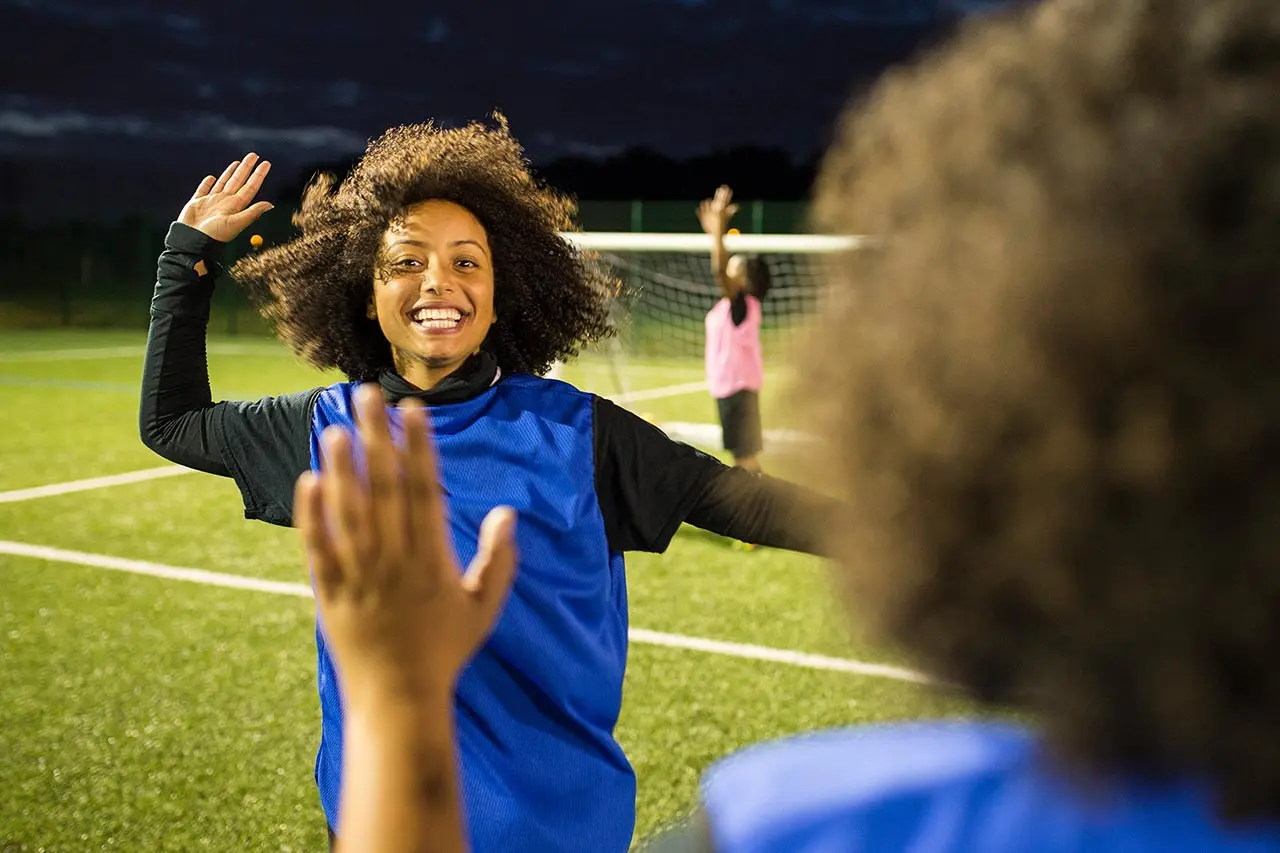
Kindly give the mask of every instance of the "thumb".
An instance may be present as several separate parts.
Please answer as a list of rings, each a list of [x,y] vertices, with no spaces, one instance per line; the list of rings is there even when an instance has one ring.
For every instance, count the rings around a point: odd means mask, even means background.
[[[485,621],[487,631],[496,621],[514,580],[518,559],[514,536],[517,516],[515,510],[509,507],[497,507],[489,512],[481,526],[476,557],[470,563],[462,581],[464,588],[469,591]]]
[[[227,223],[237,233],[246,228],[267,212],[273,208],[272,204],[264,201],[256,203],[240,212],[227,217]]]

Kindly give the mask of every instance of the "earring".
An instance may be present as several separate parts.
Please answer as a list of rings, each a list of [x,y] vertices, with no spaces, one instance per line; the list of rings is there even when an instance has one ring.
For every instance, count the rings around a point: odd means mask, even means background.
[[[377,315],[376,306],[374,302],[370,301],[368,305],[366,314],[368,319],[373,320],[377,320]]]

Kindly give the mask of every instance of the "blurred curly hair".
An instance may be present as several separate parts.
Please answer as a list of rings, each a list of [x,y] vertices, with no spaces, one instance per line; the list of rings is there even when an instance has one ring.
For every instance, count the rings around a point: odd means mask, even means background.
[[[985,699],[1037,711],[1056,754],[1078,770],[1199,779],[1213,784],[1225,816],[1280,816],[1280,407],[1280,5],[1273,0],[1058,0],[1002,17],[970,22],[949,46],[888,78],[844,118],[819,174],[814,219],[827,232],[882,235],[877,248],[840,257],[804,379],[816,434],[833,439],[822,461],[850,501],[837,550],[843,591],[885,636],[909,647],[929,670]]]
[[[449,200],[469,210],[485,228],[493,254],[496,322],[483,344],[505,372],[543,373],[555,362],[612,333],[609,315],[610,283],[592,258],[571,246],[558,233],[574,229],[575,201],[537,182],[503,115],[494,113],[492,125],[476,122],[450,130],[426,123],[395,127],[373,142],[340,186],[331,174],[318,175],[307,188],[293,221],[300,233],[294,240],[240,260],[231,271],[284,342],[311,364],[321,369],[336,368],[353,380],[371,380],[393,367],[391,349],[375,319],[366,316],[384,233],[411,205],[428,200]]]

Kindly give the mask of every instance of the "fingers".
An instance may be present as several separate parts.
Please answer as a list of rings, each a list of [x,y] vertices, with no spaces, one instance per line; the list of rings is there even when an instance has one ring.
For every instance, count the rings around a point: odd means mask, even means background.
[[[329,427],[321,437],[322,454],[321,459],[322,474],[320,478],[325,513],[324,520],[327,525],[334,550],[343,573],[350,577],[374,571],[375,546],[368,497],[355,469],[352,453],[352,442],[348,433],[340,427]]]
[[[409,547],[409,530],[408,501],[397,452],[391,434],[384,396],[378,385],[366,384],[357,389],[355,396],[358,434],[368,473],[368,492],[372,507],[372,522],[378,542],[379,553],[387,565],[399,565],[413,556]]]
[[[295,524],[299,532],[307,563],[318,592],[341,580],[342,572],[325,524],[320,480],[308,470],[296,482],[293,514]]]
[[[271,167],[270,161],[261,161],[252,171],[242,187],[234,193],[243,203],[247,203],[255,197]],[[246,159],[246,163],[250,157],[256,156],[251,154]]]
[[[462,582],[474,601],[478,612],[490,630],[493,626],[512,586],[518,562],[518,555],[515,540],[516,512],[510,507],[497,507],[488,514],[481,526],[477,554],[470,564]]]
[[[257,220],[264,214],[274,208],[273,204],[264,201],[255,203],[245,210],[227,217],[227,223],[237,234]]]
[[[258,155],[250,151],[243,159],[229,177],[223,188],[225,193],[236,193],[242,188],[250,176],[258,160]]]
[[[209,194],[216,180],[214,176],[210,175],[203,179],[191,197],[192,201],[203,197]]]
[[[456,564],[445,518],[445,508],[441,495],[435,451],[431,440],[427,414],[421,403],[410,398],[401,403],[402,421],[405,435],[401,457],[408,492],[410,536],[409,547],[441,576],[447,573],[456,574]]]
[[[212,193],[219,193],[223,191],[227,183],[237,168],[241,165],[241,161],[236,160],[229,164],[215,182],[211,190]]]

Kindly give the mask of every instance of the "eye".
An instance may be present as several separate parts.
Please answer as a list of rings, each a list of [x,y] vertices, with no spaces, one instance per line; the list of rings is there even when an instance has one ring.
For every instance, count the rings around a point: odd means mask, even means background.
[[[411,257],[392,260],[387,265],[387,272],[390,277],[402,276],[415,272],[423,266],[419,260]]]
[[[455,265],[458,266],[469,269],[474,269],[478,268],[479,264],[471,258],[467,258],[460,258],[455,261]]]

